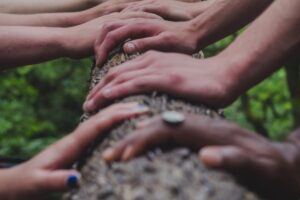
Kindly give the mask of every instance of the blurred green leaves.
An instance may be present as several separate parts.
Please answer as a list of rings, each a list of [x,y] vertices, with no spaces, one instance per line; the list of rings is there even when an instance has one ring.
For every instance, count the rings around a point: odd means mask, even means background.
[[[29,66],[0,73],[0,155],[19,156],[30,156],[37,152],[45,146],[70,131],[77,125],[81,112],[81,105],[86,94],[88,86],[87,82],[91,63],[89,59],[78,61],[65,59],[62,59],[34,66]]]

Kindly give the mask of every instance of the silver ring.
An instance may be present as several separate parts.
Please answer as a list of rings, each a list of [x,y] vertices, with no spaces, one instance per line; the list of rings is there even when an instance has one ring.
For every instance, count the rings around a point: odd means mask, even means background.
[[[161,115],[164,122],[170,125],[178,125],[182,124],[185,120],[185,118],[184,114],[180,113],[181,112],[171,111],[166,111],[161,114]]]

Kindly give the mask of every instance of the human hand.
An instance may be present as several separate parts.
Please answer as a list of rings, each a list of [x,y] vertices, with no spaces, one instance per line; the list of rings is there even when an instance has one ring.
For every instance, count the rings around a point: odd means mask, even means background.
[[[29,161],[13,168],[0,171],[0,197],[2,200],[27,199],[36,199],[40,197],[45,197],[45,194],[51,192],[60,192],[65,191],[79,184],[80,175],[77,171],[69,169],[76,160],[82,155],[89,145],[114,125],[124,120],[134,116],[142,114],[148,111],[148,107],[141,106],[137,103],[128,103],[124,104],[117,104],[105,109],[77,127],[75,131],[49,147]],[[5,173],[5,178],[1,177],[1,173]]]
[[[87,20],[95,19],[95,18],[115,12],[119,12],[121,11],[130,5],[130,3],[140,1],[142,0],[110,0],[108,1],[103,1],[103,3],[98,4],[98,5],[86,10],[80,12],[79,15],[81,18],[85,18],[80,20],[82,20],[89,21]]]
[[[141,19],[145,20],[146,19],[160,19],[162,18],[154,14],[141,12],[129,12],[127,13],[113,13],[98,18],[77,26],[64,29],[62,32],[63,36],[61,41],[63,47],[65,56],[72,58],[82,58],[93,54],[94,44],[99,34],[100,33],[107,29],[106,23],[111,22],[118,20],[124,20],[133,21]]]
[[[142,153],[149,148],[171,142],[174,142],[179,145],[187,146],[193,149],[199,150],[199,158],[209,167],[227,170],[235,175],[251,187],[273,199],[289,199],[293,200],[299,198],[300,192],[300,175],[299,166],[300,150],[295,141],[288,141],[280,143],[272,142],[253,132],[243,129],[232,123],[219,119],[212,119],[207,117],[185,114],[186,120],[182,125],[176,126],[171,126],[166,124],[160,117],[156,117],[147,121],[142,122],[136,126],[139,128],[134,132],[118,143],[112,148],[106,150],[103,154],[103,158],[108,161],[128,160]]]
[[[107,59],[108,53],[119,44],[130,38],[133,40],[124,44],[124,51],[129,54],[140,52],[144,52],[151,49],[163,51],[178,52],[190,54],[196,52],[199,34],[197,32],[189,21],[185,22],[172,22],[163,20],[151,19],[138,19],[136,20],[116,20],[112,22],[106,23],[100,33],[95,45],[96,61],[97,66],[100,66]]]
[[[140,11],[153,13],[159,15],[167,20],[182,21],[190,20],[194,18],[203,12],[206,6],[207,2],[199,2],[195,3],[178,1],[170,0],[163,0],[165,1],[157,0],[143,0],[145,1],[131,3],[122,11]]]
[[[220,63],[225,64],[214,59],[210,59],[200,60],[184,55],[172,53],[163,53],[150,51],[131,61],[111,69],[105,77],[92,89],[83,106],[84,110],[90,112],[96,110],[111,100],[134,94],[156,91],[162,92],[194,101],[204,103],[213,107],[224,107],[234,101],[237,96],[233,93],[235,84],[232,84],[231,73],[227,72],[227,67],[219,65]]]

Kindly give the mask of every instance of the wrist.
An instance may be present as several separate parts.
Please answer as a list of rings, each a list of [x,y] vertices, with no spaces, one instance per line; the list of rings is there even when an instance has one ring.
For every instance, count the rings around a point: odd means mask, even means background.
[[[70,28],[56,28],[53,31],[52,37],[50,37],[50,41],[49,43],[55,48],[53,48],[55,52],[55,58],[66,57],[70,56],[69,55],[70,44],[67,43],[71,42],[69,37],[68,36],[68,31],[66,31]]]
[[[286,187],[285,188],[288,192],[291,195],[299,198],[300,196],[300,170],[299,172],[300,164],[300,148],[298,139],[292,138],[294,137],[289,137],[287,140],[281,143],[274,143],[274,144],[277,148],[287,164],[286,163],[286,168],[288,168],[284,170],[288,172],[284,174],[282,178],[282,181]]]
[[[237,52],[233,52],[227,48],[223,51],[214,57],[215,60],[218,65],[223,68],[224,77],[229,80],[227,80],[227,84],[226,86],[235,97],[238,97],[258,82],[261,78],[257,74],[253,66],[255,66],[255,68],[259,68],[259,64],[255,58],[250,54],[245,53],[245,54]]]
[[[294,150],[293,156],[293,160],[296,165],[300,167],[300,128],[297,129],[297,130],[290,134],[290,136],[286,139],[285,143],[290,144],[290,146],[292,146]]]
[[[82,25],[78,25],[73,27],[65,28],[60,35],[58,39],[60,44],[61,50],[61,55],[62,57],[66,57],[74,59],[78,59],[82,58],[86,56],[92,55],[93,51],[93,45],[94,41],[89,37],[93,37],[90,34],[84,35],[84,33],[86,30],[86,26]]]
[[[220,100],[220,104],[224,107],[228,106],[229,105],[235,101],[244,91],[244,86],[243,86],[239,75],[237,75],[236,69],[240,69],[239,68],[242,64],[241,62],[237,61],[233,58],[224,57],[220,56],[216,56],[209,58],[205,59],[207,63],[207,66],[211,66],[215,69],[213,69],[215,77],[213,79],[215,83],[211,84],[216,84],[215,89],[216,87],[216,90],[219,95],[218,99]]]

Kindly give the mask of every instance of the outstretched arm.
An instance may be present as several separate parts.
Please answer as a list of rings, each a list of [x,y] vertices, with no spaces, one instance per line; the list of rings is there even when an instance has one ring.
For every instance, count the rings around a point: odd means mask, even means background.
[[[14,14],[0,13],[0,26],[37,26],[58,27],[64,27],[75,26],[86,22],[101,16],[109,14],[114,12],[118,12],[128,6],[129,2],[138,1],[136,0],[111,0],[100,4],[92,8],[83,11],[73,12],[52,13],[30,14]]]
[[[7,68],[20,66],[28,64],[33,64],[61,57],[82,58],[93,54],[93,47],[95,40],[103,26],[104,22],[111,21],[118,19],[130,19],[135,20],[139,18],[160,18],[156,15],[148,13],[136,13],[115,13],[98,18],[78,26],[67,28],[41,27],[11,26],[0,26],[0,71]]]
[[[105,1],[106,0],[61,0],[57,1],[31,0],[1,0],[0,3],[0,12],[9,13],[21,13],[25,14],[36,13],[57,12],[73,11],[77,11],[85,9],[96,5]]]

